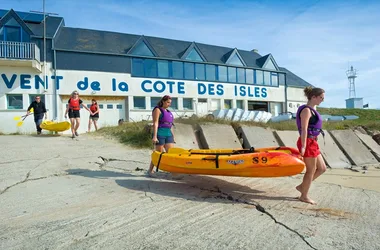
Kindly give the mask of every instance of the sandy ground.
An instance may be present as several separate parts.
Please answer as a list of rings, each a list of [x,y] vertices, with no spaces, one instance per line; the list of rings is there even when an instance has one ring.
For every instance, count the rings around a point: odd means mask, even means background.
[[[149,161],[150,151],[132,149],[110,140],[89,135],[82,135],[74,140],[66,136],[0,136],[1,151],[0,158],[0,249],[293,249],[380,249],[380,223],[379,206],[380,202],[379,183],[379,169],[369,169],[365,174],[348,170],[330,170],[312,185],[311,196],[319,203],[314,206],[299,202],[294,198],[298,195],[294,188],[302,180],[302,175],[290,177],[261,179],[257,178],[199,176],[185,176],[181,179],[175,179],[168,173],[160,172],[158,179],[148,178],[145,174]]]
[[[354,170],[346,169],[328,169],[321,177],[316,180],[318,182],[330,183],[353,188],[358,188],[380,192],[380,168],[370,167],[366,170],[360,169],[352,169]]]

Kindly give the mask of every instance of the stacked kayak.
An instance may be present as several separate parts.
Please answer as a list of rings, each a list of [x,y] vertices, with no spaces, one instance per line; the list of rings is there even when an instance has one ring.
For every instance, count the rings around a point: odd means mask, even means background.
[[[289,147],[268,147],[270,148],[246,149],[212,149],[208,150],[198,149],[192,149],[172,148],[167,152],[154,151],[151,156],[153,164],[159,169],[167,172],[189,174],[217,175],[228,176],[253,177],[279,177],[296,175],[302,172],[305,166],[301,156],[297,149]]]
[[[45,120],[41,123],[40,127],[45,130],[58,132],[62,132],[67,130],[70,129],[71,125],[70,122],[66,121],[61,122],[57,122],[46,120]]]

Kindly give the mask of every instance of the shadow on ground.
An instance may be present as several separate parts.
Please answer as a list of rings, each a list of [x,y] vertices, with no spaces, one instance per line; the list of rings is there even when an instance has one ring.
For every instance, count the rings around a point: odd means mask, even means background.
[[[92,178],[118,178],[114,181],[120,186],[132,190],[159,195],[189,200],[213,202],[223,202],[240,201],[247,202],[255,200],[260,200],[297,201],[296,197],[290,197],[273,194],[265,194],[265,191],[253,189],[247,186],[212,177],[201,175],[181,175],[181,179],[174,179],[171,174],[162,172],[158,174],[158,178],[151,178],[137,173],[133,174],[102,170],[76,169],[67,170],[68,174]]]

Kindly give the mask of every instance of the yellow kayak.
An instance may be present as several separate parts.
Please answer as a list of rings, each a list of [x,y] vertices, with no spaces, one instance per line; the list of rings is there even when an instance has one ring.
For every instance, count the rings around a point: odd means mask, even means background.
[[[290,147],[267,147],[269,148],[233,149],[192,149],[188,150],[180,148],[171,148],[167,153],[163,152],[154,151],[151,156],[152,162],[157,168],[168,172],[188,174],[220,175],[229,176],[254,177],[277,177],[297,175],[303,171],[305,165],[298,150]]]
[[[45,130],[58,132],[62,132],[67,130],[71,128],[71,126],[70,122],[66,121],[60,122],[55,122],[47,120],[45,120],[41,123],[40,127]]]

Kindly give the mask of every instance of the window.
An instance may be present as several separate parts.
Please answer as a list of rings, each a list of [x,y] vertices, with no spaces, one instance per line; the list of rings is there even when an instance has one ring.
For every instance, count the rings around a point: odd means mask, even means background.
[[[285,85],[285,74],[279,73],[279,85]]]
[[[184,73],[183,62],[173,61],[172,64],[172,78],[181,79],[185,78],[184,77]]]
[[[236,100],[236,108],[240,109],[244,109],[243,104],[243,100]]]
[[[165,60],[159,60],[157,61],[158,71],[158,76],[164,78],[168,78],[169,76],[169,62]]]
[[[218,80],[223,82],[227,82],[227,67],[225,66],[218,66]]]
[[[285,84],[285,74],[281,73],[259,70],[250,69],[241,67],[241,68],[232,67],[199,63],[186,62],[163,60],[150,59],[132,58],[132,77],[153,77],[168,78],[186,80],[211,81],[216,81],[234,83],[243,83],[270,86],[277,86]]]
[[[0,41],[4,41],[23,42],[28,42],[30,41],[30,37],[29,35],[20,25],[14,18],[10,18],[4,25],[0,30]]]
[[[232,107],[232,100],[224,100],[224,108],[227,109],[231,109]]]
[[[175,110],[178,110],[178,98],[176,98],[172,97],[171,108]]]
[[[193,99],[191,98],[183,98],[183,109],[186,110],[193,110]]]
[[[143,77],[144,75],[144,60],[142,59],[137,58],[133,58],[132,61],[132,75],[138,77]]]
[[[274,86],[278,86],[278,74],[276,73],[271,73],[271,85]]]
[[[148,77],[157,77],[157,60],[153,59],[146,59],[144,60],[145,72],[145,76]]]
[[[256,75],[256,79],[254,80],[256,80],[256,84],[260,85],[264,85],[264,82],[263,71],[259,70],[255,70]]]
[[[246,83],[253,84],[254,82],[254,71],[251,69],[246,69]]]
[[[22,94],[11,94],[7,95],[7,109],[23,109],[23,98]]]
[[[107,109],[113,109],[113,104],[107,104]]]
[[[195,49],[196,48],[192,48],[192,49],[189,54],[188,54],[186,58],[187,60],[196,61],[203,61],[200,55],[199,54]]]
[[[103,109],[103,104],[99,104],[98,107],[99,105],[99,109]]]
[[[199,80],[205,80],[205,65],[203,64],[195,64],[196,79]]]
[[[116,109],[120,109],[118,110],[122,109],[122,104],[117,104],[116,107]]]
[[[267,63],[265,67],[267,69],[276,70],[276,68],[271,58]]]
[[[236,68],[232,67],[228,67],[228,82],[236,82],[237,80]]]
[[[146,56],[152,56],[153,58],[154,54],[152,52],[145,43],[143,40],[141,43],[140,43],[134,48],[133,49],[131,53],[131,54],[135,55]]]
[[[33,103],[31,102],[35,101],[35,97],[37,96],[41,96],[40,97],[41,102],[45,103],[45,95],[31,94],[29,94],[29,103]]]
[[[232,54],[232,58],[231,56],[227,61],[227,64],[235,65],[239,66],[243,66],[243,63],[242,62],[238,56],[236,52],[233,52]]]
[[[185,79],[192,80],[195,78],[194,73],[194,63],[184,63],[184,69],[185,67],[184,73],[185,73],[184,75]]]
[[[267,86],[271,85],[271,73],[266,71],[264,73],[264,85],[268,85]]]
[[[238,83],[245,83],[245,69],[243,68],[237,68],[237,75]]]
[[[152,108],[158,105],[158,102],[162,99],[159,97],[152,97],[150,98],[151,100],[151,105],[150,103],[151,107]]]
[[[206,80],[211,81],[215,81],[216,79],[216,66],[214,65],[206,65]]]
[[[5,26],[5,34],[6,41],[20,42],[21,40],[21,28],[19,27],[9,26]]]
[[[134,105],[134,109],[146,109],[145,97],[140,97],[134,96],[133,99]]]
[[[221,103],[219,99],[211,99],[211,104],[210,102],[211,106],[211,110],[216,110],[220,109]]]

